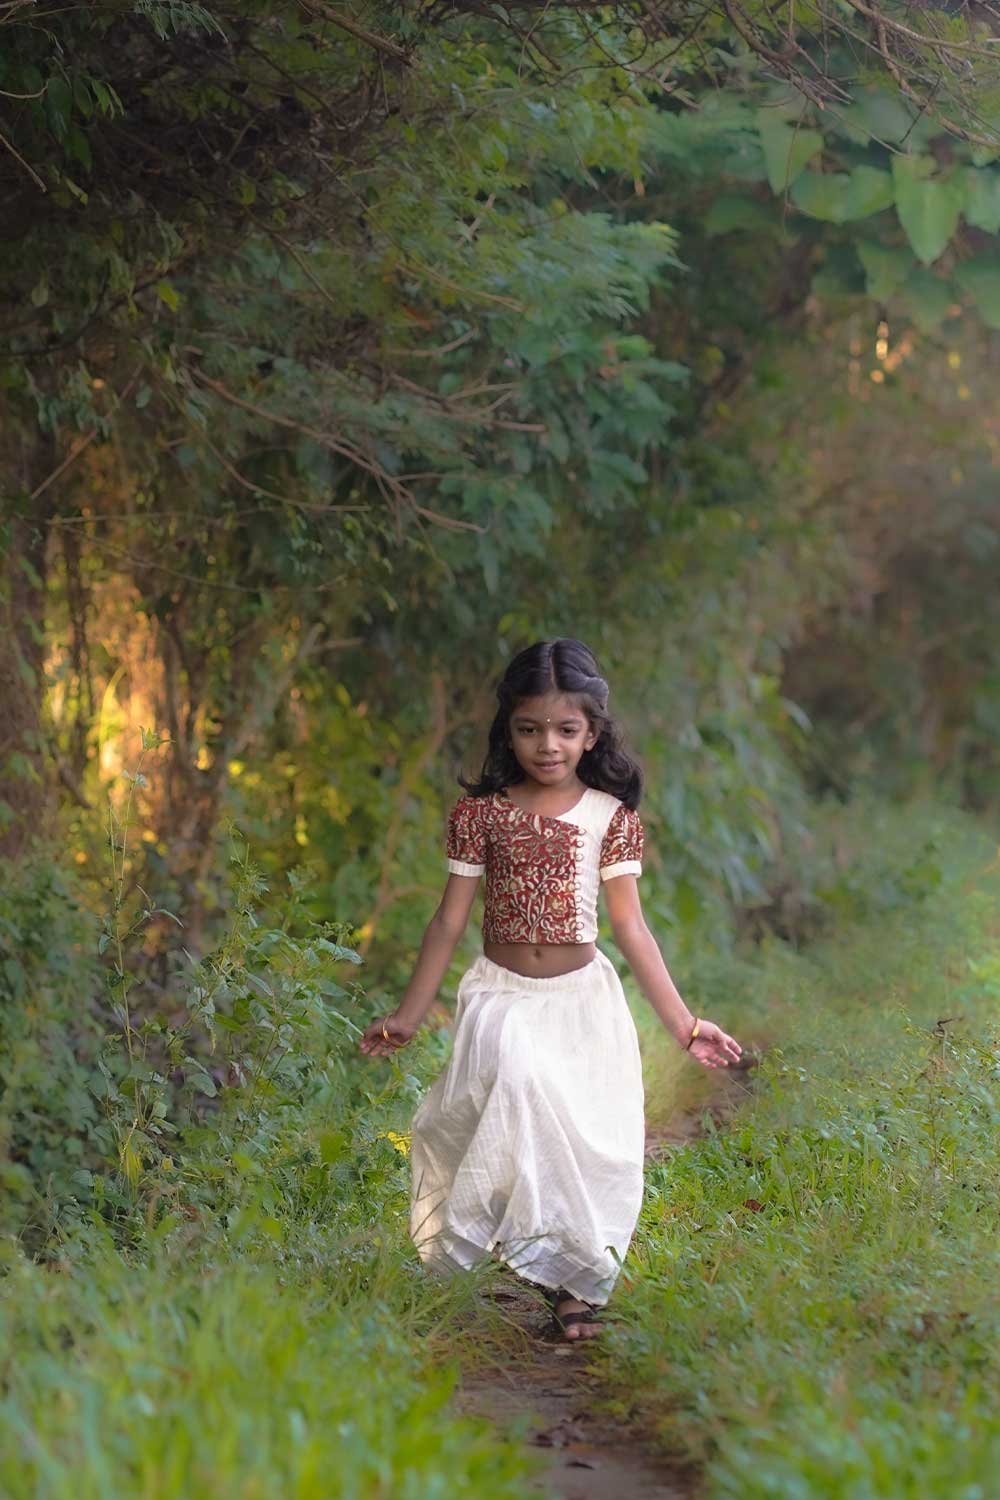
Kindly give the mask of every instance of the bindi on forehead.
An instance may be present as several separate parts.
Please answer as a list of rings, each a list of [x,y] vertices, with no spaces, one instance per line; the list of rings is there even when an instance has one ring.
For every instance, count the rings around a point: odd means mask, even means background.
[[[512,714],[513,718],[534,722],[562,722],[567,721],[585,722],[586,716],[578,705],[569,697],[556,693],[523,698]]]
[[[569,727],[578,728],[585,726],[587,722],[586,718],[577,710],[571,707],[562,708],[557,704],[542,705],[537,711],[521,710],[515,711],[512,717],[514,724],[535,726],[554,723]]]

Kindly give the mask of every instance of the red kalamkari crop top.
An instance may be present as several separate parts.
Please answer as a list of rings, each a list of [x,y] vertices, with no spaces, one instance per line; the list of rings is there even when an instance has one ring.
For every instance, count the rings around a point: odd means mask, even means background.
[[[593,941],[597,935],[597,895],[600,881],[624,874],[640,875],[645,831],[637,814],[609,793],[589,788],[569,812],[555,816],[532,813],[511,802],[505,790],[481,797],[463,796],[448,817],[447,868],[453,874],[486,877],[483,938],[496,943],[560,944]]]

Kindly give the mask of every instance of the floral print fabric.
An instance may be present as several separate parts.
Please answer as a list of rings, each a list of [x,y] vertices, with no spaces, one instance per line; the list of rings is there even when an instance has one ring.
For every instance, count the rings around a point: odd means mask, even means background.
[[[504,791],[480,798],[462,797],[449,814],[447,845],[448,870],[461,875],[487,875],[483,936],[488,942],[552,944],[592,941],[596,934],[596,898],[599,879],[641,872],[643,829],[637,814],[606,793],[588,789],[570,813],[556,817],[532,813],[512,803]]]
[[[612,868],[619,874],[627,871],[617,871],[617,866],[641,864],[644,845],[644,829],[636,812],[621,803],[613,816],[602,841],[600,861],[602,879],[609,879]]]

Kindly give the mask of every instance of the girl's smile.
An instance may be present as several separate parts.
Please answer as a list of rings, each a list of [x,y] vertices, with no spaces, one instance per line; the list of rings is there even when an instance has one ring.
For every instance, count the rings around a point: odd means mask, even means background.
[[[576,769],[584,753],[596,743],[597,735],[586,715],[567,694],[553,693],[521,699],[510,718],[510,745],[518,764],[527,777],[541,782],[547,787],[567,787],[576,784]]]

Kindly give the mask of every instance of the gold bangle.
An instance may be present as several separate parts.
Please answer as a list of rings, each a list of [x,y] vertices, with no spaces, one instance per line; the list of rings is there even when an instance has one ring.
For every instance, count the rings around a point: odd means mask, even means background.
[[[700,1018],[696,1018],[692,1032],[686,1045],[685,1050],[689,1050],[695,1039],[697,1039],[700,1033]]]
[[[383,1018],[381,1030],[383,1040],[390,1043],[391,1039],[386,1028],[386,1018]]]

